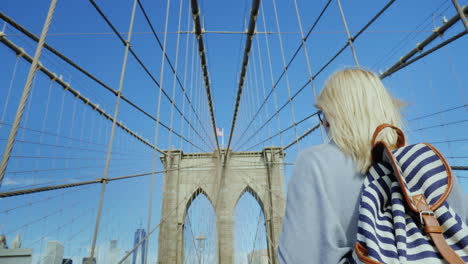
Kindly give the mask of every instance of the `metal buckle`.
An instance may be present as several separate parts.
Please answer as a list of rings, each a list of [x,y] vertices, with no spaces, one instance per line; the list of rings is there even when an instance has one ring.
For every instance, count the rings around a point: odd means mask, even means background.
[[[424,225],[423,215],[430,215],[434,216],[435,215],[433,211],[428,210],[424,210],[419,212],[420,218],[421,223]]]

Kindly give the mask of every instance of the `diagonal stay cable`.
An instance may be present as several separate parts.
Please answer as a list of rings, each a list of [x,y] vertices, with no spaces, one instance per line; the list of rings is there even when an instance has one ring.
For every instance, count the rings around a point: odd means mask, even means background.
[[[432,113],[425,115],[413,118],[408,120],[409,122],[427,118],[430,117],[440,114],[456,110],[463,108],[467,108],[468,111],[468,104],[464,104],[459,106],[446,109]]]
[[[50,186],[46,186],[28,189],[23,189],[11,191],[4,192],[0,192],[0,198],[4,198],[9,197],[34,193],[62,189],[75,187],[87,185],[101,183],[105,181],[107,182],[114,181],[118,181],[133,178],[137,178],[154,174],[160,174],[175,170],[196,168],[199,166],[209,165],[211,163],[203,163],[198,165],[192,166],[183,167],[174,169],[168,169],[159,171],[155,171],[130,175],[108,178],[99,178],[92,180],[79,182],[62,184]]]
[[[45,67],[40,65],[38,70],[42,72],[52,80],[58,83],[64,90],[69,92],[73,94],[76,98],[81,100],[85,105],[87,105],[110,121],[115,120],[112,116],[99,107],[99,105],[95,104],[81,94],[67,83],[62,80],[57,78],[57,75]],[[144,139],[135,132],[127,127],[120,121],[115,124],[132,136],[146,145],[159,152],[164,155],[164,152],[155,146],[145,139]],[[0,41],[8,47],[13,50],[23,58],[30,63],[32,62],[32,57],[24,52],[24,50],[20,48],[10,41],[5,37],[0,37]]]
[[[462,37],[468,33],[468,31],[462,31],[432,48],[409,60],[403,63],[397,62],[398,66],[391,71],[387,71],[379,77],[383,79],[404,68],[417,61],[434,52],[445,46],[458,39]]]
[[[107,17],[94,0],[89,0],[89,1],[100,15],[105,21],[111,29],[120,40],[125,47],[126,41]],[[174,107],[179,114],[195,132],[202,140],[207,145],[209,145],[193,126],[192,124],[173,101],[169,95],[165,90],[161,88],[161,90],[166,99],[172,104],[174,104]],[[160,87],[160,83],[156,79],[155,77],[150,71],[133,49],[130,46],[129,51],[138,63],[156,85],[158,87]]]
[[[219,154],[220,152],[219,142],[216,131],[217,128],[215,119],[214,110],[211,92],[209,76],[207,66],[207,62],[205,52],[203,39],[202,35],[202,31],[200,19],[200,12],[197,0],[191,0],[191,4],[192,14],[193,19],[195,28],[195,34],[197,38],[198,42],[198,48],[200,56],[200,61],[203,72],[204,79],[204,83],[206,91],[207,99],[210,112],[211,120],[213,128],[213,135],[215,139],[218,152]]]
[[[252,42],[255,32],[256,24],[260,2],[260,0],[253,0],[250,15],[249,27],[248,28],[246,42],[245,46],[241,72],[239,82],[237,93],[237,96],[235,104],[235,108],[233,114],[231,128],[227,148],[228,150],[231,144],[233,135],[235,128],[237,118],[237,114],[239,109],[242,93],[243,88],[246,74],[247,67],[249,62],[250,50],[251,50]]]
[[[186,90],[179,77],[176,72],[176,70],[168,56],[167,53],[164,53],[165,60],[166,60],[171,70],[175,77],[177,82],[192,110],[196,117],[196,118],[201,125],[203,123],[202,122],[192,102],[187,94]],[[142,4],[140,0],[136,0],[151,30],[153,35],[155,38],[157,42],[159,47],[163,50],[163,46],[161,41],[157,34],[157,33],[147,14],[145,9]],[[202,126],[202,128],[207,136],[208,136],[208,132],[206,131],[205,126]]]
[[[396,63],[385,71],[385,72],[380,75],[380,78],[383,79],[389,76],[395,72],[410,64],[418,59],[423,57],[428,54],[438,49],[439,47],[434,47],[430,50],[425,53],[427,54],[422,54],[415,59],[408,61],[411,58],[422,51],[424,48],[437,38],[446,32],[450,28],[460,20],[460,15],[458,13],[441,26],[435,29],[432,34],[423,41],[417,44],[416,47],[407,54],[399,59],[397,63]],[[467,29],[454,37],[444,42],[445,44],[441,46],[442,47],[454,40],[462,36],[468,32]],[[468,15],[468,6],[464,6],[462,10],[463,13]]]
[[[192,192],[187,192],[187,194],[179,200],[179,202],[173,207],[166,211],[165,216],[164,214],[160,216],[160,222],[154,226],[151,230],[149,230],[145,237],[142,238],[139,242],[134,245],[132,249],[128,250],[124,256],[120,260],[117,264],[123,264],[126,259],[131,255],[146,241],[150,238],[150,236],[166,222],[168,221],[168,218],[172,216],[177,210],[179,208],[185,203],[186,205],[188,197],[192,196],[191,200],[195,199]],[[203,176],[196,181],[198,182],[194,182],[194,190],[202,189],[202,185],[207,188],[206,180],[209,174],[209,172]],[[212,161],[207,163],[202,163],[197,166],[203,166],[207,164],[212,164]],[[178,225],[177,230],[185,225]],[[178,170],[183,168],[176,168],[173,170]]]
[[[330,59],[317,71],[317,73],[308,79],[304,85],[298,90],[296,92],[282,107],[282,109],[292,101],[294,97],[295,97],[300,93],[320,74],[349,46],[350,42],[347,40],[345,45]],[[396,1],[394,0],[390,0],[382,9],[359,30],[350,40],[353,42],[379,17]],[[280,109],[272,116],[278,115],[281,110]],[[258,128],[253,134],[258,133]],[[286,66],[285,71],[289,68]],[[267,122],[271,121],[271,118],[267,121]],[[265,126],[263,124],[262,128]],[[244,142],[243,146],[244,144],[248,142]],[[263,103],[261,107],[264,105]]]
[[[314,131],[321,126],[318,124],[316,125],[307,131],[299,137],[287,145],[283,148],[283,151],[287,150],[289,148],[303,139]]]
[[[296,126],[304,122],[317,114],[317,112],[314,112],[301,120],[292,124],[286,128],[275,134],[270,136],[267,138],[258,143],[257,144],[247,148],[246,150],[248,151],[253,148],[262,144],[278,136]]]
[[[87,71],[69,58],[64,55],[51,46],[46,43],[45,42],[44,47],[58,57],[97,83],[108,91],[117,96],[117,91],[112,88],[101,80]],[[31,39],[36,42],[40,39],[31,32],[19,24],[11,18],[0,12],[0,18]],[[161,122],[140,107],[122,94],[121,99],[137,110],[151,119],[156,122],[159,122],[163,127],[169,131],[170,129],[167,125]],[[194,145],[179,133],[173,131],[174,134],[183,140],[201,150],[203,150],[199,147]],[[3,38],[7,38],[4,35]]]
[[[397,66],[392,67],[383,74],[382,73],[381,78],[384,78],[388,76],[418,59],[426,54],[424,53],[412,60],[407,60],[417,52],[414,50],[400,60],[400,64],[396,64]],[[419,43],[417,48],[419,51],[431,41],[439,34],[445,31],[459,19],[459,16],[456,15],[448,22],[442,27],[437,30],[439,31],[434,33],[428,38],[430,41],[427,40],[420,44]],[[461,106],[457,107],[446,110],[444,111],[449,111],[461,108],[466,106],[465,104]],[[288,102],[282,106],[275,114],[276,116],[288,103]],[[465,32],[462,32],[453,38],[459,38]],[[423,118],[431,116],[440,113],[438,112],[436,113],[422,117]],[[267,124],[265,124],[252,135],[254,135]],[[302,87],[293,97],[297,96],[297,95],[304,87]],[[438,46],[430,50],[426,53],[432,52],[432,50],[438,48]],[[467,12],[468,8],[464,6],[464,12]],[[355,40],[359,33],[352,39]],[[267,123],[271,121],[271,117],[267,122]],[[249,137],[247,142],[253,137]],[[297,140],[292,143],[297,143]],[[363,33],[363,30],[359,31]],[[442,45],[446,43],[442,43]],[[415,118],[418,119],[420,118]],[[460,121],[463,122],[465,121]],[[457,123],[459,122],[454,122]],[[431,128],[433,127],[428,127]]]
[[[316,19],[306,35],[301,41],[301,42],[291,58],[276,81],[272,87],[272,88],[268,94],[265,98],[257,111],[239,138],[242,138],[243,136],[248,130],[254,121],[257,117],[261,110],[272,95],[279,83],[285,75],[290,66],[293,62],[299,53],[301,49],[305,44],[308,38],[311,34],[324,14],[331,2],[331,0],[329,0],[324,7],[319,15]]]
[[[413,133],[419,131],[421,131],[434,128],[447,126],[452,125],[468,122],[468,119],[462,119],[464,120],[460,120],[444,123],[428,126],[421,128],[411,130],[407,133]]]

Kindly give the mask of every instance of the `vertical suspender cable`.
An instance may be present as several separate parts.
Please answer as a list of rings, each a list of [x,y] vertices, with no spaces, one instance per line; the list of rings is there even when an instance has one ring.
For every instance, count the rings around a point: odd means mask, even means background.
[[[467,17],[464,13],[463,8],[459,5],[458,0],[452,0],[452,2],[458,13],[465,27],[465,31],[468,32],[468,21]]]
[[[291,116],[294,126],[294,131],[296,139],[298,138],[295,116],[293,103],[293,99],[294,99],[291,95],[291,91],[290,87],[289,76],[287,71],[289,67],[286,63],[286,59],[284,53],[284,48],[282,36],[280,26],[278,13],[277,9],[276,0],[272,0],[273,4],[276,23],[277,31],[279,39],[280,48],[283,65],[286,84],[288,95],[288,101],[290,105]],[[298,149],[299,151],[299,147],[298,145]]]
[[[23,115],[25,106],[29,96],[31,89],[32,82],[34,78],[35,74],[39,67],[41,67],[39,61],[47,34],[49,29],[56,6],[57,0],[51,0],[48,12],[41,34],[35,53],[27,78],[16,114],[9,136],[2,160],[0,167],[0,188],[2,183],[11,153],[15,140],[21,120]]]
[[[269,67],[269,71],[270,79],[272,86],[272,87],[268,95],[265,97],[264,102],[260,107],[260,108],[265,104],[267,104],[267,98],[268,100],[270,94],[273,94],[275,113],[278,112],[278,108],[277,97],[275,90],[276,85],[275,84],[273,77],[273,71],[271,55],[270,50],[270,46],[268,36],[267,34],[264,35],[266,46],[268,63]],[[261,6],[262,16],[262,20],[264,27],[265,32],[267,29],[266,21],[265,16],[263,5]],[[277,123],[278,130],[281,131],[281,124],[280,119],[278,115],[276,115]],[[282,135],[280,132],[280,145],[283,145]],[[249,127],[249,125],[247,125],[247,129],[243,132],[246,132]],[[240,138],[243,138],[242,137],[244,133],[242,133]],[[252,119],[252,121],[250,123],[254,121]]]
[[[13,69],[12,78],[11,78],[9,87],[5,101],[2,114],[0,118],[0,121],[2,124],[0,124],[0,129],[4,122],[6,111],[7,113],[8,106],[10,99],[11,93],[13,86],[15,78],[18,65],[18,64],[22,55],[20,53],[19,55],[17,55],[16,61]],[[0,36],[1,39],[1,35]],[[0,33],[1,34],[1,31]]]
[[[124,59],[122,65],[118,91],[115,105],[113,121],[111,131],[108,148],[106,160],[105,167],[103,175],[103,180],[101,186],[100,198],[98,208],[91,249],[90,258],[92,260],[94,256],[95,249],[97,236],[98,235],[103,202],[104,198],[105,189],[107,181],[105,180],[108,176],[110,160],[112,152],[113,143],[116,124],[117,116],[118,115],[121,96],[125,74],[132,33],[137,1],[138,0],[134,0],[131,16],[129,27],[129,31],[125,47]]]
[[[342,7],[340,0],[337,0],[338,7],[341,15],[342,20],[344,25],[348,40],[349,45],[352,51],[353,56],[356,66],[360,67],[359,66],[359,64],[356,52],[353,44],[353,40],[349,31],[349,29],[347,23]]]
[[[160,73],[159,90],[157,106],[157,111],[156,116],[159,121],[160,118],[160,114],[162,93],[162,89],[164,81],[164,76],[165,62],[164,64],[166,53],[167,33],[169,21],[170,1],[171,0],[167,0],[166,15],[165,24],[163,45],[161,62]],[[152,173],[151,180],[149,204],[147,226],[147,231],[149,231],[151,224],[152,204],[154,189],[155,175],[156,174]],[[153,152],[152,168],[153,172],[156,168],[158,155],[157,156],[157,152]],[[155,128],[155,134],[154,141],[156,145],[158,141],[159,131],[159,122],[157,122]],[[149,236],[146,242],[146,252],[147,252],[147,248],[149,244]],[[145,264],[147,263],[147,253],[144,254]],[[173,155],[170,153],[169,151],[169,155]]]
[[[294,0],[295,9],[301,36],[302,46],[304,51],[304,55],[306,62],[312,90],[314,98],[314,102],[317,95],[317,93],[314,80],[310,62],[309,55],[306,43],[306,38],[307,38],[304,34],[302,24],[302,20],[300,14],[299,7],[297,3],[297,0]],[[322,141],[323,143],[325,139],[323,128],[321,122],[319,122],[320,130]],[[317,121],[319,121],[318,114],[317,116]]]

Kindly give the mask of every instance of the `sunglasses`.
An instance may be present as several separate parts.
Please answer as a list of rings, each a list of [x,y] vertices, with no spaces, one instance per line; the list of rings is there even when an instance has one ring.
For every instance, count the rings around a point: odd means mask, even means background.
[[[319,110],[317,113],[317,115],[321,124],[323,124],[323,119],[324,119],[322,110]]]

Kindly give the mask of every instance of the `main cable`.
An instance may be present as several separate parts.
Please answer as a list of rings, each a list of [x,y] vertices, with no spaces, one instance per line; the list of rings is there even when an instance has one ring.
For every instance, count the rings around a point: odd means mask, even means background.
[[[249,28],[248,26],[247,36],[242,64],[241,71],[237,93],[237,96],[235,104],[235,109],[234,109],[229,138],[227,148],[229,150],[232,140],[233,135],[235,128],[237,117],[238,112],[240,104],[247,68],[249,61],[250,52],[253,38],[255,33],[256,23],[260,2],[260,0],[253,0],[250,15]]]

